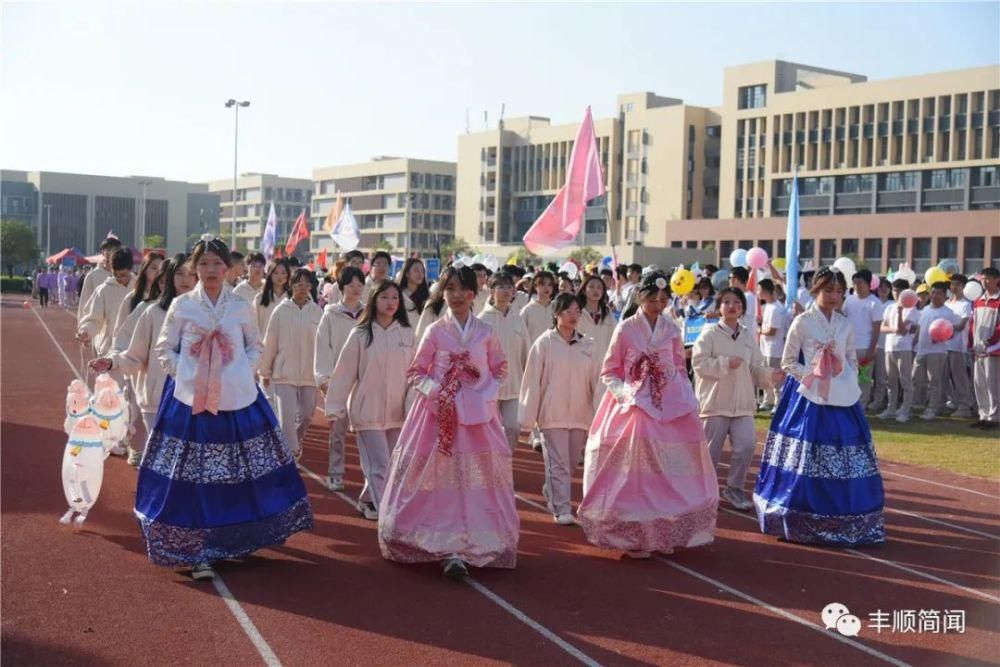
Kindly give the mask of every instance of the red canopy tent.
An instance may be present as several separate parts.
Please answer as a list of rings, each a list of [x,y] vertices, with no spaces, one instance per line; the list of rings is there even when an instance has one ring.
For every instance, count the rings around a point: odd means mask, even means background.
[[[61,265],[69,259],[72,259],[74,264],[79,265],[88,263],[89,258],[85,256],[74,248],[67,248],[51,256],[46,259],[46,264],[57,264]]]
[[[141,252],[134,248],[129,248],[132,252],[134,264],[139,264],[142,260],[145,254],[155,249],[147,249]],[[101,253],[98,253],[94,255],[85,257],[85,261],[91,264],[98,264],[103,261],[103,257]],[[157,250],[159,252],[163,251]]]

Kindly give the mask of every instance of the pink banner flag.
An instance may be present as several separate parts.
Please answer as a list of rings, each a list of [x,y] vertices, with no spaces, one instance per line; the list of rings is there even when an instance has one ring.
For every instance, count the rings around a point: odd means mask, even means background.
[[[543,213],[535,222],[525,235],[524,244],[531,252],[542,256],[549,255],[573,243],[581,230],[583,223],[587,202],[605,194],[605,184],[595,138],[595,131],[590,108],[588,107],[578,132],[570,158],[566,182]]]

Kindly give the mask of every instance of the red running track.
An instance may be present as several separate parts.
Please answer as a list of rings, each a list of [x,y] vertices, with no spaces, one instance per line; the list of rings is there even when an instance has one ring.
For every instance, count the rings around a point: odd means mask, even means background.
[[[884,462],[889,541],[884,547],[847,551],[793,545],[760,535],[751,516],[723,510],[715,544],[642,563],[590,547],[578,528],[559,527],[541,507],[542,457],[522,446],[514,462],[522,528],[518,568],[513,571],[475,571],[465,584],[444,580],[436,566],[401,566],[381,559],[374,524],[361,518],[348,502],[361,490],[361,473],[353,441],[349,446],[346,494],[330,494],[313,476],[325,474],[327,428],[317,423],[307,436],[303,472],[316,516],[316,530],[292,538],[285,546],[219,566],[221,586],[192,582],[186,575],[149,564],[132,513],[135,472],[120,459],[107,460],[103,492],[82,531],[57,524],[64,507],[59,471],[65,436],[61,430],[64,391],[80,358],[73,340],[74,317],[58,308],[22,309],[20,299],[2,301],[0,464],[2,552],[2,651],[3,665],[212,663],[225,664],[621,664],[636,665],[737,664],[938,665],[995,664],[1000,626],[1000,488],[993,482]],[[868,629],[869,613],[879,610],[965,610],[964,634],[903,633]],[[861,635],[850,639],[822,627],[819,610],[836,600],[862,619]],[[236,614],[220,590],[232,592]]]

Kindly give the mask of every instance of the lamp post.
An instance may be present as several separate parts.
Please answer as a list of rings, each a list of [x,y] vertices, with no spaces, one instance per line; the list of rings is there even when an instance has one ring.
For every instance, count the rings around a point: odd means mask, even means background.
[[[141,188],[141,196],[139,216],[139,221],[136,232],[137,236],[136,246],[141,250],[145,246],[146,230],[146,204],[147,186],[152,184],[152,180],[140,179],[137,183]]]
[[[225,103],[226,108],[235,108],[235,114],[234,153],[234,171],[232,201],[231,234],[231,249],[235,249],[236,241],[236,206],[237,178],[238,174],[237,165],[238,143],[238,115],[240,107],[249,107],[250,103],[248,100],[241,101],[231,98]]]
[[[54,206],[50,204],[46,204],[42,206],[46,211],[47,230],[46,233],[46,257],[50,257],[52,253],[51,252],[51,208]]]

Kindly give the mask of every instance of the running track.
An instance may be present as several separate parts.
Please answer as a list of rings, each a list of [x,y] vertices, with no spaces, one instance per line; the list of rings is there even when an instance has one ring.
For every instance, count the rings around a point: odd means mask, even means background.
[[[804,547],[761,536],[749,516],[723,509],[714,545],[640,563],[589,547],[578,528],[557,527],[541,504],[542,457],[522,447],[513,462],[522,530],[518,568],[513,571],[475,571],[464,584],[445,580],[436,566],[400,566],[383,560],[378,553],[375,523],[363,520],[347,502],[360,491],[361,473],[353,443],[349,445],[347,494],[330,494],[318,481],[325,473],[326,426],[315,425],[307,437],[302,469],[316,517],[316,530],[238,562],[223,563],[215,586],[148,564],[132,513],[135,472],[119,458],[107,460],[103,491],[83,530],[77,532],[56,523],[65,508],[59,473],[65,438],[62,430],[64,391],[81,359],[73,340],[74,316],[58,307],[22,309],[21,300],[5,297],[2,303],[2,411],[0,465],[2,488],[2,665],[91,664],[435,664],[654,665],[727,664],[945,665],[992,664],[1000,653],[1000,486],[993,482],[884,461],[889,541],[883,547],[848,551]],[[965,610],[965,634],[906,634],[868,629],[869,613],[878,610]],[[861,635],[850,639],[822,627],[819,610],[834,600],[844,604],[863,621]]]

